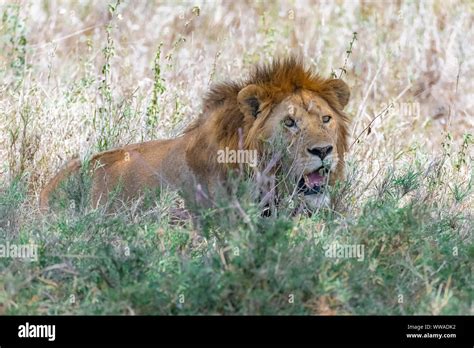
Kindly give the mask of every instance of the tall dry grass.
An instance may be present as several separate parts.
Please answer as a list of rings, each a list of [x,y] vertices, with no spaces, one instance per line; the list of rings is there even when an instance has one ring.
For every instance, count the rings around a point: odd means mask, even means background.
[[[436,155],[449,131],[457,147],[461,144],[463,134],[473,129],[472,38],[472,4],[468,2],[334,2],[221,2],[122,2],[114,15],[103,1],[86,1],[6,2],[2,5],[1,105],[2,115],[0,156],[9,164],[2,167],[2,176],[8,177],[27,172],[34,178],[33,187],[35,193],[58,167],[72,155],[84,156],[94,148],[101,137],[98,122],[109,123],[115,134],[108,147],[139,141],[175,135],[200,112],[201,98],[212,81],[241,78],[255,63],[268,61],[277,55],[301,54],[314,69],[327,77],[333,71],[339,74],[353,32],[357,32],[357,37],[343,77],[351,87],[353,94],[347,111],[353,116],[352,136],[358,140],[351,148],[349,157],[367,162],[367,180],[388,163],[403,159],[419,147]],[[162,43],[159,64],[164,90],[157,95],[156,125],[148,121],[147,109],[153,96],[154,75],[153,66],[155,54]],[[377,117],[393,100],[396,105],[381,116]],[[110,88],[110,101],[105,95],[103,79]],[[413,103],[419,103],[419,114],[413,111]]]
[[[175,136],[200,113],[202,97],[214,81],[242,78],[256,64],[291,54],[301,55],[309,66],[324,76],[341,75],[351,88],[351,99],[346,111],[352,118],[347,187],[343,186],[335,201],[345,215],[298,220],[294,228],[305,236],[314,233],[323,238],[323,231],[353,234],[361,240],[384,240],[390,253],[387,260],[396,263],[411,245],[404,233],[422,238],[429,229],[450,240],[470,241],[474,207],[472,159],[474,154],[472,143],[474,99],[473,5],[472,1],[262,1],[197,1],[193,2],[157,1],[52,1],[1,1],[0,10],[0,179],[1,184],[0,228],[7,236],[52,237],[44,241],[45,249],[53,248],[55,241],[80,247],[66,239],[74,235],[72,231],[94,228],[95,214],[80,217],[80,224],[71,227],[69,216],[52,225],[37,215],[36,199],[40,188],[72,156],[86,157],[96,151],[135,142]],[[407,312],[440,314],[446,307],[452,312],[468,312],[462,273],[437,277],[438,259],[432,256],[433,266],[420,265],[415,252],[408,261],[423,284],[419,286],[411,277],[406,287],[421,304]],[[343,285],[337,297],[323,297],[345,313],[370,313],[372,307],[380,314],[396,297],[385,303],[383,288],[374,303],[354,305],[346,286],[356,284],[346,277],[351,267],[340,278]],[[140,217],[132,208],[123,229],[148,237],[148,216]],[[200,247],[191,252],[165,227],[158,228],[161,246],[171,241],[172,250],[200,254]],[[59,309],[48,303],[35,312],[89,313],[92,307]],[[0,298],[10,304],[10,311],[25,312],[29,305],[15,307],[17,292],[3,293],[0,288]],[[9,264],[0,283],[15,287],[20,281],[13,274],[16,266]],[[320,278],[319,294],[334,290],[334,278]],[[244,313],[266,312],[257,303],[249,301]],[[213,312],[233,312],[235,301],[223,307],[209,305]],[[320,313],[320,298],[308,298],[305,304]],[[322,271],[331,269],[328,262],[317,255],[313,258]],[[384,201],[382,209],[370,202],[396,195],[396,203]],[[288,258],[288,264],[299,270],[306,260]],[[176,271],[184,278],[206,269],[190,267],[193,271]],[[392,267],[380,260],[370,261],[369,268]],[[414,203],[420,216],[404,215]],[[127,312],[114,301],[110,312]],[[278,222],[257,222],[285,230]],[[81,266],[85,279],[90,269],[80,259]],[[166,216],[168,198],[163,211],[154,212],[161,217]],[[104,241],[116,237],[113,233],[103,235],[99,232]],[[429,216],[441,225],[427,226]],[[430,245],[422,247],[424,255],[431,255]],[[357,279],[364,278],[367,268],[361,268]],[[141,313],[149,313],[151,309],[144,304]],[[457,302],[449,303],[453,289]],[[393,217],[393,225],[382,228]]]

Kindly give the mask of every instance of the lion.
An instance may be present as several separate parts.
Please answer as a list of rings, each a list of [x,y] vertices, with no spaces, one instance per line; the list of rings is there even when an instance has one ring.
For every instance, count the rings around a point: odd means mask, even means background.
[[[344,178],[344,157],[347,150],[349,118],[344,111],[350,96],[349,86],[340,79],[322,77],[305,67],[301,59],[291,57],[256,66],[248,78],[238,81],[226,81],[213,85],[203,100],[203,106],[200,115],[175,139],[148,141],[102,152],[92,156],[89,165],[92,183],[90,197],[92,205],[96,207],[107,202],[115,187],[120,186],[120,196],[125,201],[139,197],[145,190],[165,187],[180,191],[188,204],[208,205],[220,187],[226,184],[226,173],[240,168],[242,164],[224,162],[218,158],[222,151],[246,151],[255,152],[258,158],[266,158],[275,150],[274,142],[278,140],[290,163],[287,167],[274,165],[272,171],[286,171],[296,193],[303,199],[309,209],[317,209],[329,205],[329,196],[327,187]],[[48,211],[51,197],[65,179],[81,170],[83,163],[78,159],[72,159],[40,192],[40,209]],[[268,164],[261,160],[259,168],[265,168]],[[273,164],[284,161],[278,159]]]

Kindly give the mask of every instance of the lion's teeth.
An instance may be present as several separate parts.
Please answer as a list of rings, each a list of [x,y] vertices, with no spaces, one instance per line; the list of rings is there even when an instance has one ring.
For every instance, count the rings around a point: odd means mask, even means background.
[[[302,176],[304,177],[304,181],[305,185],[309,187],[309,180],[307,175]]]

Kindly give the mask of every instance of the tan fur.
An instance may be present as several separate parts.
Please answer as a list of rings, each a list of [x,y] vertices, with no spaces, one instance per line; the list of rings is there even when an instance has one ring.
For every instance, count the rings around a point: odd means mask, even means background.
[[[122,198],[127,199],[136,197],[146,189],[164,186],[182,190],[189,200],[199,200],[199,192],[204,196],[212,195],[215,185],[223,180],[230,165],[216,163],[217,151],[224,148],[254,150],[261,154],[266,144],[279,127],[291,107],[301,127],[296,133],[284,131],[290,144],[296,136],[302,146],[288,151],[303,163],[308,155],[306,147],[321,144],[332,144],[335,149],[334,157],[338,160],[331,177],[331,183],[343,177],[344,163],[344,154],[347,149],[348,119],[342,110],[349,100],[349,90],[343,81],[334,79],[324,79],[305,68],[299,60],[292,58],[284,60],[277,60],[274,64],[257,67],[246,81],[220,83],[213,86],[203,101],[203,112],[185,131],[183,135],[174,139],[135,144],[97,154],[91,159],[92,177],[92,204],[96,206],[106,201],[109,194],[119,183],[123,189]],[[61,181],[80,168],[80,162],[76,159],[67,164],[44,188],[40,196],[40,207],[44,210],[48,209],[50,197]],[[320,120],[324,113],[333,116],[331,124],[323,125]],[[300,165],[300,170],[305,171],[308,165]]]

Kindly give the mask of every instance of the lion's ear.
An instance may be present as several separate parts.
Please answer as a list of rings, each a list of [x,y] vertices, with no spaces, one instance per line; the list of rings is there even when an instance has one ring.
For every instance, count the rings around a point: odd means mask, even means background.
[[[347,104],[349,100],[350,96],[350,91],[348,86],[343,80],[339,79],[331,79],[326,82],[326,87],[332,89],[335,93],[342,108],[344,108]]]
[[[239,107],[242,113],[251,115],[256,118],[261,111],[260,107],[261,105],[264,92],[263,88],[253,84],[252,84],[243,88],[238,94],[237,98],[239,105]]]

